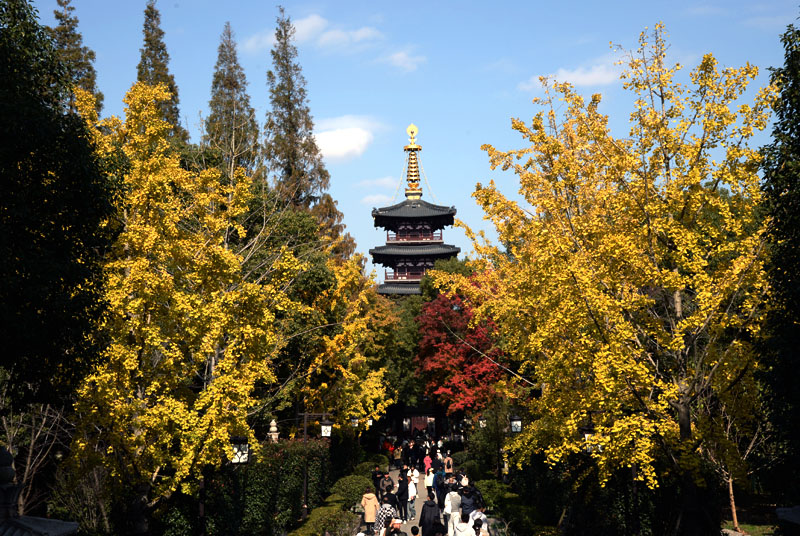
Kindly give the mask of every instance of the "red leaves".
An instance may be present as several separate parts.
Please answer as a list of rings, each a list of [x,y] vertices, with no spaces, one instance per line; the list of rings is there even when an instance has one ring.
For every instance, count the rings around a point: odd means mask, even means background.
[[[418,356],[418,373],[425,381],[427,393],[446,407],[451,414],[460,410],[474,410],[483,408],[496,394],[494,384],[502,377],[502,370],[490,361],[486,356],[496,360],[503,354],[493,345],[494,324],[489,320],[469,329],[472,312],[458,297],[449,298],[440,294],[437,298],[423,305],[421,313],[417,318],[421,335]]]

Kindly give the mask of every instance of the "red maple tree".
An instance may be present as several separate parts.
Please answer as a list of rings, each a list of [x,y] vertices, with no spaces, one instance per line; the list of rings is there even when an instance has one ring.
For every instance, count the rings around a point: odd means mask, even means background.
[[[418,353],[418,375],[424,380],[426,393],[447,408],[449,414],[459,411],[473,411],[483,409],[496,395],[494,385],[503,375],[502,369],[492,362],[502,359],[502,353],[493,343],[492,335],[495,331],[495,324],[489,319],[473,327],[469,327],[473,311],[457,296],[450,297],[440,294],[433,300],[424,304],[417,319],[421,336]]]

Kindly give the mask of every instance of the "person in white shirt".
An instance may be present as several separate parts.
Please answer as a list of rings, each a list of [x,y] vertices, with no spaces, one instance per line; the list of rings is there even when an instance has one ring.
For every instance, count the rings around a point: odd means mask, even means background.
[[[413,471],[409,470],[408,473],[408,511],[409,519],[413,521],[416,517],[415,502],[418,493],[417,489],[417,485],[419,481],[419,473],[415,468]]]
[[[465,514],[458,515],[454,512],[451,516],[448,528],[448,536],[474,536],[475,533],[470,522],[469,515]]]

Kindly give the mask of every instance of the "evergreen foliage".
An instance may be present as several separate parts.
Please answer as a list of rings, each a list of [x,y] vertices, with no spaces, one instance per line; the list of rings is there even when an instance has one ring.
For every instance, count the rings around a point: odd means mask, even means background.
[[[773,475],[781,481],[776,485],[795,500],[800,494],[800,488],[793,477],[800,468],[800,433],[795,426],[785,425],[800,420],[800,394],[795,380],[800,361],[797,350],[800,345],[800,332],[797,328],[797,320],[800,316],[800,287],[797,280],[800,267],[800,153],[800,30],[791,24],[781,38],[785,51],[785,65],[772,71],[772,81],[780,87],[780,98],[774,105],[773,143],[764,148],[764,186],[766,210],[771,219],[769,234],[771,260],[768,267],[774,305],[767,322],[767,342],[765,355],[768,367],[766,390],[775,430],[779,440],[782,462],[774,465]]]
[[[0,174],[3,182],[3,193],[0,205],[0,303],[0,327],[10,376],[6,384],[18,402],[27,399],[51,400],[71,392],[97,354],[90,334],[103,306],[100,296],[101,278],[99,262],[111,239],[108,228],[101,225],[111,214],[113,189],[102,172],[103,163],[97,158],[83,121],[67,109],[72,83],[68,69],[59,59],[59,54],[49,32],[38,23],[36,11],[24,0],[10,0],[0,3]]]
[[[286,203],[312,212],[320,224],[324,241],[335,242],[333,254],[347,259],[355,249],[355,243],[349,233],[344,233],[343,216],[332,197],[326,193],[330,178],[313,135],[313,121],[308,103],[305,79],[297,59],[298,51],[293,43],[295,30],[290,19],[280,7],[275,36],[275,44],[271,52],[274,69],[267,71],[267,80],[270,93],[271,110],[267,115],[265,129],[264,154],[267,170],[276,175],[276,189],[281,199]]]
[[[321,154],[313,136],[313,122],[307,99],[306,82],[297,59],[298,51],[293,43],[295,30],[290,19],[280,6],[275,37],[275,44],[271,52],[274,69],[267,72],[267,80],[270,93],[271,110],[266,117],[264,152],[268,169],[276,174],[277,189],[284,200],[292,205],[308,209],[319,200],[329,185],[330,176],[324,165]]]
[[[226,22],[222,33],[213,75],[209,107],[210,113],[205,122],[205,131],[204,142],[221,155],[223,177],[230,180],[236,167],[242,167],[247,175],[252,175],[255,171],[259,154],[258,137],[258,127],[248,93],[246,76],[238,60],[236,42],[229,22]]]
[[[74,86],[79,87],[93,94],[96,100],[98,114],[102,109],[104,96],[97,87],[96,78],[96,72],[93,64],[95,60],[95,52],[82,44],[82,35],[78,32],[77,27],[79,22],[77,17],[72,14],[76,10],[71,4],[71,0],[56,0],[60,9],[54,10],[54,16],[58,22],[57,26],[49,29],[57,48],[57,52],[60,60],[67,69],[69,78]],[[72,111],[75,111],[74,104],[74,98],[70,97],[69,103]]]
[[[168,70],[169,56],[164,40],[164,31],[160,28],[161,20],[160,12],[155,5],[155,0],[149,0],[145,9],[143,29],[144,42],[140,52],[140,61],[137,67],[137,81],[144,82],[150,85],[165,84],[171,95],[170,99],[160,104],[163,119],[173,127],[172,136],[182,141],[188,141],[188,132],[180,125],[178,88],[173,76]]]

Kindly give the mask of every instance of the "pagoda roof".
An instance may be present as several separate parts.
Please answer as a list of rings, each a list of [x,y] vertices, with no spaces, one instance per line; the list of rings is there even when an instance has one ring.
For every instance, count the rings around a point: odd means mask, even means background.
[[[400,203],[386,207],[372,209],[372,215],[374,219],[374,223],[376,227],[394,227],[393,222],[397,220],[420,219],[445,220],[439,223],[443,225],[453,225],[456,212],[456,208],[432,204],[420,199],[406,199]]]
[[[389,283],[379,284],[377,292],[380,294],[412,295],[417,295],[422,294],[418,283],[410,284]]]
[[[449,258],[458,255],[460,248],[447,244],[396,245],[392,244],[377,247],[369,250],[375,263],[385,264],[395,258],[421,257],[438,258]]]
[[[372,257],[372,262],[391,266],[392,259],[414,257],[428,257],[432,259],[448,259],[457,255],[461,252],[461,248],[447,244],[424,244],[411,246],[409,245],[393,245],[379,246],[368,251]]]

